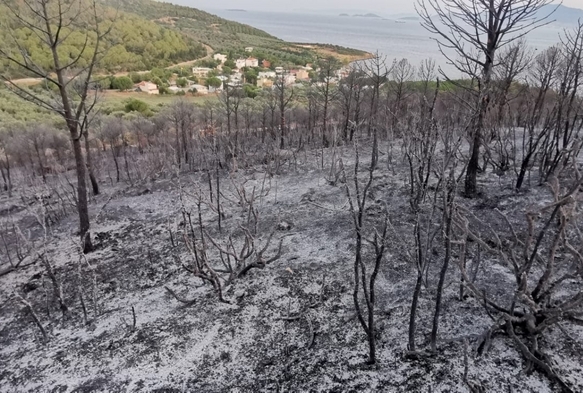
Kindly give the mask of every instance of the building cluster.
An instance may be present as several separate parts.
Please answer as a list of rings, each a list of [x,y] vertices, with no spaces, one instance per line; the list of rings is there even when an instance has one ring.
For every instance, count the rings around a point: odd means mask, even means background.
[[[317,71],[313,69],[311,63],[305,66],[288,69],[281,67],[276,67],[270,71],[271,63],[267,60],[258,61],[260,60],[250,56],[245,58],[240,58],[235,60],[235,69],[231,72],[229,76],[221,75],[216,76],[221,82],[221,87],[208,87],[198,83],[188,80],[188,86],[184,87],[178,87],[175,82],[171,82],[168,89],[172,92],[176,93],[182,91],[195,91],[199,94],[208,94],[213,92],[222,90],[225,83],[237,86],[246,83],[244,71],[245,68],[257,68],[261,66],[265,71],[258,71],[256,85],[260,88],[271,88],[279,81],[283,81],[285,85],[293,85],[299,83],[310,81],[312,72]],[[192,74],[197,80],[206,79],[213,74],[214,69],[207,67],[192,67]],[[149,94],[159,94],[158,86],[150,82],[141,82],[135,86],[137,91],[143,92]],[[350,66],[345,66],[335,72],[334,76],[330,78],[329,82],[336,83],[347,77],[352,70]],[[219,63],[216,69],[222,72],[225,62],[228,62],[228,56],[220,53],[213,54],[213,59]],[[253,52],[253,48],[249,47],[244,49],[247,54]]]

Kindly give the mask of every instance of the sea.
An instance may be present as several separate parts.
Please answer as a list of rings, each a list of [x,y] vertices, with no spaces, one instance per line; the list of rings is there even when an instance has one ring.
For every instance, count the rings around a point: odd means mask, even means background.
[[[214,10],[207,11],[224,18],[256,27],[286,41],[300,43],[324,43],[359,49],[373,53],[377,51],[386,58],[388,63],[405,58],[414,65],[418,65],[425,59],[431,58],[447,73],[456,76],[457,72],[446,60],[439,50],[437,43],[421,25],[419,21],[376,18],[307,13],[281,12]],[[565,26],[550,24],[529,33],[526,38],[528,44],[534,53],[558,43]]]

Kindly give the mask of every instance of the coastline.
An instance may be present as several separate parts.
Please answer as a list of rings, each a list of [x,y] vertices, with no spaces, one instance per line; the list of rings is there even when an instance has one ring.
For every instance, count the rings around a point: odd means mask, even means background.
[[[299,48],[311,50],[322,56],[332,56],[334,57],[344,64],[349,64],[360,61],[371,59],[375,55],[374,54],[363,50],[339,46],[338,45],[317,43],[290,43]]]

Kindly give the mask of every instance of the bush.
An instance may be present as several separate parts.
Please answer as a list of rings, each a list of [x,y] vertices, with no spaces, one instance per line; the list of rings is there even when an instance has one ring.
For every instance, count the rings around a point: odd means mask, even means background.
[[[139,83],[143,81],[142,76],[141,74],[135,72],[131,72],[129,76],[133,83],[135,84]]]
[[[116,78],[114,77],[111,82],[111,86],[113,89],[117,89],[121,91],[125,91],[132,88],[133,87],[133,83],[131,79],[130,78],[126,76]]]
[[[137,99],[131,98],[126,103],[124,108],[126,113],[133,112],[138,112],[147,115],[151,114],[151,111],[149,107],[146,103],[142,101]]]

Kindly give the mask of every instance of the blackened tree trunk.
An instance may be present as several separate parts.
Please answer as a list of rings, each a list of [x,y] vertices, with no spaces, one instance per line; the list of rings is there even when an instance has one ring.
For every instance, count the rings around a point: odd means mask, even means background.
[[[91,181],[93,195],[99,195],[100,191],[99,190],[99,185],[94,174],[91,156],[91,152],[89,142],[88,133],[87,129],[84,133],[84,137],[86,156],[86,162],[87,170],[89,175],[90,183]]]

